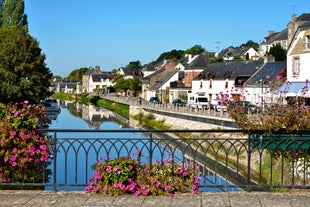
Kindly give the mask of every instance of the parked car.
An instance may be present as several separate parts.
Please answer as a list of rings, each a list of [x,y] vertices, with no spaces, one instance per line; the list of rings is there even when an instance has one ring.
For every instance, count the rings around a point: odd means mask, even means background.
[[[229,102],[229,107],[238,108],[242,108],[246,113],[250,112],[252,113],[256,113],[260,112],[260,107],[253,103],[249,101],[235,101],[233,102]]]
[[[172,101],[172,105],[177,106],[185,106],[185,102],[180,99],[175,99]]]
[[[152,103],[159,104],[160,102],[159,98],[157,97],[151,97],[149,101]]]
[[[216,111],[221,111],[219,110],[227,111],[227,107],[221,100],[217,99],[213,99],[210,103],[211,110],[212,109],[214,109]]]

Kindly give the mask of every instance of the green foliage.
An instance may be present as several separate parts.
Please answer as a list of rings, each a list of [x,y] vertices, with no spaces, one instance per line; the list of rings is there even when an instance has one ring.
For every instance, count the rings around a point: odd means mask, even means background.
[[[223,62],[224,60],[222,57],[218,56],[219,57],[214,57],[210,58],[210,64],[219,62]]]
[[[193,194],[198,194],[200,189],[196,186],[200,184],[200,179],[196,177],[199,170],[192,164],[190,165],[177,163],[174,161],[169,159],[162,162],[157,162],[152,166],[145,164],[140,167],[139,164],[141,151],[139,150],[133,155],[138,155],[137,161],[130,157],[117,158],[110,160],[107,158],[102,162],[97,161],[93,168],[96,171],[91,178],[91,183],[83,191],[88,192],[103,193],[109,195],[115,196],[123,194],[147,195],[151,195],[155,196],[160,195],[165,195],[171,197],[176,193],[190,192]]]
[[[0,124],[0,176],[1,182],[42,182],[43,180],[47,181],[48,172],[45,168],[51,153],[51,146],[49,138],[43,133],[36,130],[46,128],[50,121],[47,119],[44,111],[44,107],[35,105],[30,105],[27,100],[26,102],[17,103],[13,105],[9,105],[5,108],[2,107],[0,117],[2,117]],[[44,169],[45,175],[42,174]]]
[[[133,96],[138,96],[142,89],[142,83],[141,79],[137,78],[129,79],[124,79],[124,77],[122,76],[118,76],[114,78],[113,82],[115,82],[114,86],[113,86],[116,91],[121,92],[125,92],[128,90],[132,91],[133,92]]]
[[[190,48],[185,51],[185,54],[189,54],[196,55],[203,53],[201,52],[206,52],[205,48],[204,48],[200,45],[194,45],[194,46]]]
[[[52,77],[52,82],[60,82],[62,79],[62,77],[57,75]]]
[[[133,69],[137,68],[141,69],[142,68],[141,63],[138,59],[137,61],[133,61],[129,63],[126,67],[127,68],[135,68]]]
[[[82,77],[84,73],[89,69],[85,67],[84,68],[76,69],[70,72],[70,73],[67,78],[67,79],[71,81],[72,80],[82,80]]]
[[[154,63],[155,64],[156,64],[164,60],[172,59],[179,60],[184,57],[184,51],[182,50],[176,50],[174,49],[169,52],[165,52],[160,55]]]
[[[92,103],[96,105],[97,106],[105,108],[109,110],[114,111],[118,114],[125,118],[129,118],[129,106],[124,104],[118,103],[113,102],[108,100],[102,99],[98,97],[96,97],[92,99]]]
[[[26,29],[27,31],[28,27],[27,16],[28,15],[24,14],[24,9],[25,5],[24,4],[24,0],[0,0],[0,27],[6,27],[15,26]]]
[[[49,81],[52,77],[52,74],[46,66],[44,62],[45,58],[45,55],[41,54],[41,50],[37,41],[28,34],[28,32],[23,29],[14,26],[10,27],[0,28],[0,102],[6,103],[15,102],[20,102],[24,100],[28,100],[31,102],[36,103],[52,94],[49,90],[50,85]]]
[[[140,113],[136,115],[135,114],[134,119],[140,121],[138,122],[144,126],[142,127],[149,129],[166,130],[170,129],[170,127],[166,125],[165,124],[165,120],[159,120],[161,121],[156,120],[156,119],[155,115],[150,113],[145,116],[143,113]]]
[[[274,57],[275,59],[275,61],[284,61],[286,60],[287,52],[284,48],[283,49],[279,43],[277,44],[272,46],[269,50],[266,55],[270,55]]]
[[[239,47],[251,47],[256,50],[258,50],[259,46],[259,44],[251,40],[250,40],[245,43],[240,45]]]
[[[241,60],[243,59],[239,56],[235,56],[234,55],[233,60]]]

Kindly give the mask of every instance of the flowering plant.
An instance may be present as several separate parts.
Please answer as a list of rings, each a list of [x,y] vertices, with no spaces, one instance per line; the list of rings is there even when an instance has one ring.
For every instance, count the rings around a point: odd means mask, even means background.
[[[124,157],[120,158],[117,158],[110,160],[106,158],[103,162],[98,161],[93,167],[96,170],[93,175],[88,186],[83,190],[86,192],[105,193],[104,194],[116,196],[122,194],[146,195],[166,195],[171,197],[176,193],[188,192],[189,191],[194,194],[198,194],[199,190],[198,185],[200,184],[200,180],[197,176],[197,168],[193,165],[179,164],[172,160],[166,160],[162,162],[157,162],[152,166],[149,164],[145,164],[140,166],[138,161],[130,157]]]
[[[0,163],[2,167],[0,169],[0,178],[2,183],[9,182],[33,182],[39,179],[43,179],[40,172],[43,170],[43,163],[47,162],[50,156],[50,145],[48,137],[44,133],[36,131],[38,129],[48,127],[49,121],[46,117],[43,106],[31,105],[28,101],[7,105],[6,107],[1,107],[0,115],[1,119],[0,126]],[[47,171],[45,177],[48,174]]]
[[[271,89],[274,93],[276,90],[278,94],[277,94],[273,101],[267,102],[264,100],[260,103],[261,107],[257,113],[249,113],[249,110],[244,110],[242,105],[238,105],[232,104],[233,107],[228,107],[228,110],[231,116],[241,128],[248,130],[264,130],[268,132],[274,132],[282,130],[289,132],[291,132],[303,129],[310,129],[310,122],[309,103],[307,104],[306,94],[308,91],[308,79],[300,95],[301,96],[289,97],[291,98],[286,97],[287,92],[285,88],[281,91],[278,87],[275,87],[277,81],[270,81]],[[288,87],[292,84],[288,81],[284,84]],[[246,94],[242,94],[241,99],[246,99]],[[283,80],[281,78],[278,82],[283,84]],[[228,102],[228,97],[226,97],[226,102]],[[255,104],[259,105],[258,103]]]

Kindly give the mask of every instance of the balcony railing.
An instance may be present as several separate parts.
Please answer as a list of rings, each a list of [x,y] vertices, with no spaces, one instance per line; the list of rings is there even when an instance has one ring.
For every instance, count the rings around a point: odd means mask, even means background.
[[[169,130],[162,131],[133,129],[113,130],[54,130],[44,130],[51,138],[53,155],[49,162],[44,163],[42,174],[37,175],[37,169],[31,169],[36,179],[20,182],[0,182],[0,188],[44,188],[48,190],[82,190],[89,184],[89,180],[93,172],[90,166],[105,156],[111,159],[126,156],[133,156],[137,150],[141,150],[141,163],[147,162],[151,164],[155,162],[170,159],[183,163],[195,162],[198,166],[201,178],[200,190],[204,191],[259,190],[284,189],[310,189],[310,164],[309,160],[310,146],[310,131],[301,131],[294,134],[275,134],[267,136],[260,132],[237,130]]]

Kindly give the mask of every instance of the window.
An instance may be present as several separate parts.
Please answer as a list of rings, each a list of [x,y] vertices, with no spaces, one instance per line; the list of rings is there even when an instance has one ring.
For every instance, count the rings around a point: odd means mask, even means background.
[[[304,49],[306,50],[310,50],[310,35],[306,35],[305,38],[305,45]]]
[[[293,76],[298,76],[299,75],[300,67],[300,61],[299,57],[294,57],[293,60],[293,69],[292,73],[293,71]]]

